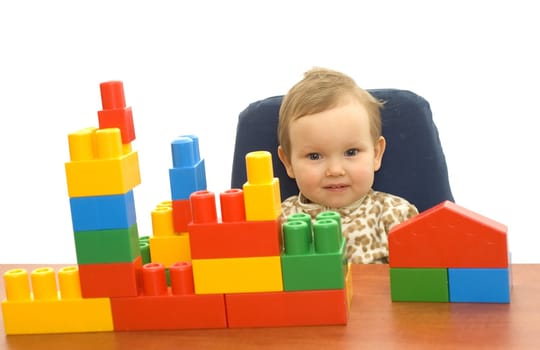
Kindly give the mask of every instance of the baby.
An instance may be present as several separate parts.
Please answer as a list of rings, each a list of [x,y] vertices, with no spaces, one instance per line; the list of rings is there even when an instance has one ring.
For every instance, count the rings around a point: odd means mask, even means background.
[[[388,263],[388,232],[397,224],[418,214],[417,208],[405,199],[386,193],[373,191],[374,174],[380,168],[386,144],[382,132],[380,109],[383,104],[365,90],[358,87],[353,79],[342,73],[324,68],[315,68],[305,73],[303,79],[292,87],[284,98],[280,109],[278,127],[278,154],[290,177],[296,180],[300,193],[282,202],[282,214],[284,218],[294,213],[303,212],[314,218],[321,212],[331,210],[339,212],[342,218],[342,231],[347,241],[347,256],[351,263]]]

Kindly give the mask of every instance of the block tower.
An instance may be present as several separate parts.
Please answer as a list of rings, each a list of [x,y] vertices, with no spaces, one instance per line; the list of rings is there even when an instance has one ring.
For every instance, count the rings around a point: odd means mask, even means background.
[[[169,170],[170,188],[171,199],[158,204],[151,213],[152,223],[152,235],[149,239],[150,260],[155,262],[159,262],[164,265],[168,276],[170,266],[176,262],[191,261],[190,244],[188,230],[188,224],[192,219],[189,197],[191,193],[202,190],[206,190],[206,183],[205,162],[200,156],[198,137],[192,135],[186,135],[175,138],[171,143],[172,166]]]
[[[138,152],[132,150],[131,143],[135,138],[134,126],[131,107],[126,107],[123,85],[119,80],[100,84],[101,97],[103,109],[98,112],[99,128],[87,128],[68,135],[70,155],[70,161],[65,164],[65,168],[79,270],[82,296],[87,298],[137,295],[138,283],[137,271],[142,265],[138,236],[133,190],[141,182],[139,168]]]
[[[395,227],[389,234],[389,241],[391,296],[393,301],[457,302],[488,303],[509,303],[511,286],[510,260],[507,239],[507,230],[506,226],[453,203],[446,201]]]

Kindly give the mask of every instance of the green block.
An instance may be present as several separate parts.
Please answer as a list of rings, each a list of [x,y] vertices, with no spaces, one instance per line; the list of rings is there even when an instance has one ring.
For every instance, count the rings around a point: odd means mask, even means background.
[[[151,263],[151,258],[149,242],[149,237],[145,236],[146,237],[140,237],[139,240],[139,245],[141,253],[142,260],[142,264],[144,265],[148,263]]]
[[[314,290],[341,289],[345,288],[345,278],[348,266],[345,251],[345,240],[342,240],[341,247],[337,252],[331,253],[315,253],[312,246],[308,254],[289,254],[283,253],[281,256],[283,282],[284,291]]]
[[[436,302],[449,302],[449,293],[448,274],[447,269],[443,268],[390,268],[391,297],[393,301]]]
[[[141,255],[139,243],[137,224],[135,224],[126,229],[102,230],[88,231],[77,231],[74,233],[77,258],[78,264],[114,263],[119,262],[131,262]]]
[[[165,269],[166,275],[166,282],[168,287],[171,287],[170,273],[170,269],[168,268]]]
[[[338,212],[324,212],[312,223],[309,214],[292,214],[283,225],[284,251],[281,256],[283,283],[284,291],[315,290],[343,289],[345,285],[345,278],[348,266],[345,250],[346,243],[341,234],[341,220]]]

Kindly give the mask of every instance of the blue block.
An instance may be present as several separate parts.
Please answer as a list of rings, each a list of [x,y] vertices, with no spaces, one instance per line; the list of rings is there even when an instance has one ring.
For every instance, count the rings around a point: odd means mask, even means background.
[[[193,191],[206,190],[207,186],[206,181],[205,166],[204,159],[200,158],[198,138],[193,135],[186,135],[178,137],[171,142],[171,147],[173,167],[169,170],[169,174],[172,200],[187,200]]]
[[[136,215],[133,191],[130,191],[124,194],[100,196],[80,197],[70,198],[70,202],[72,222],[74,231],[91,231],[96,230],[127,229],[136,223]]]
[[[511,287],[510,268],[469,268],[449,268],[448,273],[450,302],[492,303],[509,303]]]
[[[204,164],[204,160],[200,160],[194,167],[174,168],[169,169],[169,173],[171,193],[171,200],[184,200],[189,199],[189,197],[193,192],[201,190],[206,190],[206,181]]]

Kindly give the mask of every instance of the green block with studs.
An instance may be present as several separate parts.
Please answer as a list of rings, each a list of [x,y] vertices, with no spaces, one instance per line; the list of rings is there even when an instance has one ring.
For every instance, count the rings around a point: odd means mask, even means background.
[[[289,218],[283,226],[284,242],[284,251],[281,258],[284,291],[315,290],[343,289],[348,268],[345,250],[345,241],[341,235],[339,213],[337,218],[333,215],[329,214],[317,219],[312,224],[304,217],[295,214]]]

